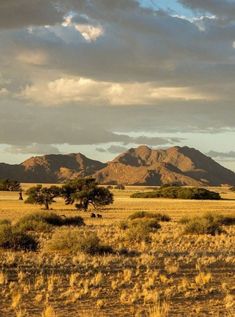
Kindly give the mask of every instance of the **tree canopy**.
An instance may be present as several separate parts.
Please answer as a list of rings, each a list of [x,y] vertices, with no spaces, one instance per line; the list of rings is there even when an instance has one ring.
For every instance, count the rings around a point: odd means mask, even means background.
[[[204,200],[220,200],[221,198],[219,194],[219,193],[203,188],[192,188],[176,186],[163,186],[158,189],[154,189],[153,191],[147,192],[138,192],[131,195],[132,198],[164,198],[179,199],[183,199]]]
[[[48,210],[50,205],[54,202],[54,198],[59,196],[60,194],[61,189],[60,188],[56,186],[46,187],[42,187],[42,185],[38,185],[33,187],[32,187],[27,190],[26,193],[28,196],[28,197],[25,202],[25,203],[34,204],[44,205],[45,209]]]
[[[6,179],[0,179],[0,191],[20,191],[21,189],[21,185],[18,181],[14,180]]]
[[[75,179],[68,182],[62,186],[61,192],[61,196],[64,197],[66,204],[72,204],[78,201],[75,205],[77,209],[87,210],[89,205],[90,204],[97,208],[101,206],[108,205],[113,203],[113,194],[107,188],[103,187],[99,187],[95,179],[91,178],[85,178],[83,179]]]

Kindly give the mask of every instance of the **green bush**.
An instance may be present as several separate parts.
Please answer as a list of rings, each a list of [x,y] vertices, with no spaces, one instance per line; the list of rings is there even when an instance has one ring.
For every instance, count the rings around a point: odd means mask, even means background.
[[[80,226],[84,225],[84,221],[82,220],[84,219],[79,216],[73,217],[62,217],[54,213],[50,212],[41,212],[37,213],[34,213],[26,216],[22,218],[17,222],[16,227],[20,228],[21,230],[30,231],[45,232],[49,232],[53,227],[54,226]]]
[[[176,186],[163,186],[156,190],[149,192],[141,192],[135,193],[131,195],[131,198],[163,198],[182,199],[186,199],[205,200],[220,200],[221,198],[219,194],[215,192],[208,190],[204,188],[191,188]]]
[[[152,213],[143,211],[139,211],[132,214],[127,218],[131,220],[132,220],[140,218],[151,218],[160,221],[165,222],[169,222],[171,219],[168,215],[159,213]]]
[[[11,249],[17,251],[23,250],[24,251],[34,251],[37,249],[38,245],[36,239],[29,235],[19,230],[18,229],[7,224],[8,225],[1,225],[0,228],[0,248],[7,249]]]
[[[94,255],[95,254],[99,254],[112,253],[113,251],[111,247],[100,244],[100,240],[95,233],[87,233],[75,228],[73,229],[62,229],[54,233],[51,240],[48,241],[45,248],[49,251],[57,251],[69,253],[73,253],[82,252],[88,254]]]

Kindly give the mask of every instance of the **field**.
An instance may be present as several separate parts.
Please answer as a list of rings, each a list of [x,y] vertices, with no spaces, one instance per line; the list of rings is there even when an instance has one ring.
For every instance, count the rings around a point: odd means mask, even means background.
[[[78,316],[131,317],[196,316],[235,316],[234,298],[235,294],[235,226],[226,226],[226,231],[220,235],[183,235],[184,225],[177,222],[184,216],[199,216],[209,212],[222,214],[228,216],[235,216],[235,193],[230,192],[226,187],[214,188],[224,199],[220,201],[198,201],[163,199],[131,199],[129,196],[140,188],[128,187],[124,190],[114,190],[114,204],[104,208],[102,212],[103,218],[90,218],[90,213],[74,211],[73,206],[65,206],[61,199],[52,205],[53,211],[62,216],[82,216],[86,224],[82,231],[96,232],[103,244],[113,247],[114,253],[102,255],[91,255],[78,252],[54,252],[47,249],[46,245],[54,232],[40,234],[41,247],[39,251],[26,253],[0,250],[0,317],[23,316],[35,317],[64,316],[69,317]],[[120,226],[121,221],[125,222],[128,216],[137,211],[159,212],[171,216],[171,222],[160,222],[162,228],[150,234],[150,240],[132,241]],[[0,192],[0,220],[7,219],[15,223],[23,216],[40,210],[38,206],[25,204],[18,200],[18,193]],[[57,227],[56,231],[63,230]],[[24,184],[24,189],[29,186]]]

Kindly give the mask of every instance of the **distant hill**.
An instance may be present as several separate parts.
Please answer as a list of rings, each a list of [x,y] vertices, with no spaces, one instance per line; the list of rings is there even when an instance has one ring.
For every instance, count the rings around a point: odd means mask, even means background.
[[[51,183],[62,182],[68,179],[78,177],[83,177],[91,175],[98,171],[106,166],[104,163],[94,160],[88,158],[82,154],[78,153],[79,154],[57,155],[48,155],[36,157],[31,158],[18,165],[0,164],[0,178],[11,178],[21,181],[19,182],[47,183]]]
[[[128,185],[149,185],[174,184],[194,186],[198,186],[209,185],[218,186],[222,184],[235,185],[235,173],[222,166],[209,157],[194,148],[184,147],[174,147],[164,150],[152,149],[146,146],[141,146],[137,148],[132,148],[116,157],[112,162],[104,163],[90,159],[82,154],[54,155],[49,155],[33,157],[18,165],[0,164],[0,178],[12,178],[22,182],[47,183],[52,183],[61,182],[76,177],[94,176],[100,183],[107,184],[116,184],[120,183]]]
[[[109,183],[116,181],[119,183],[141,185],[159,185],[163,184],[176,183],[180,185],[189,185],[193,186],[208,185],[235,184],[235,173],[223,167],[219,164],[199,151],[195,149],[187,147],[174,147],[164,150],[153,150],[146,146],[141,146],[137,148],[133,148],[122,154],[108,164],[105,168],[98,171],[95,175],[100,182]]]

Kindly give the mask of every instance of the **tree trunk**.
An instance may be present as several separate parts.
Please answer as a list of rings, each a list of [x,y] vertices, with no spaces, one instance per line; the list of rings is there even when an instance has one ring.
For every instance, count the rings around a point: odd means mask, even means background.
[[[23,200],[23,197],[22,192],[19,192],[19,200]]]
[[[49,204],[47,200],[45,203],[45,209],[48,210],[49,210]]]

